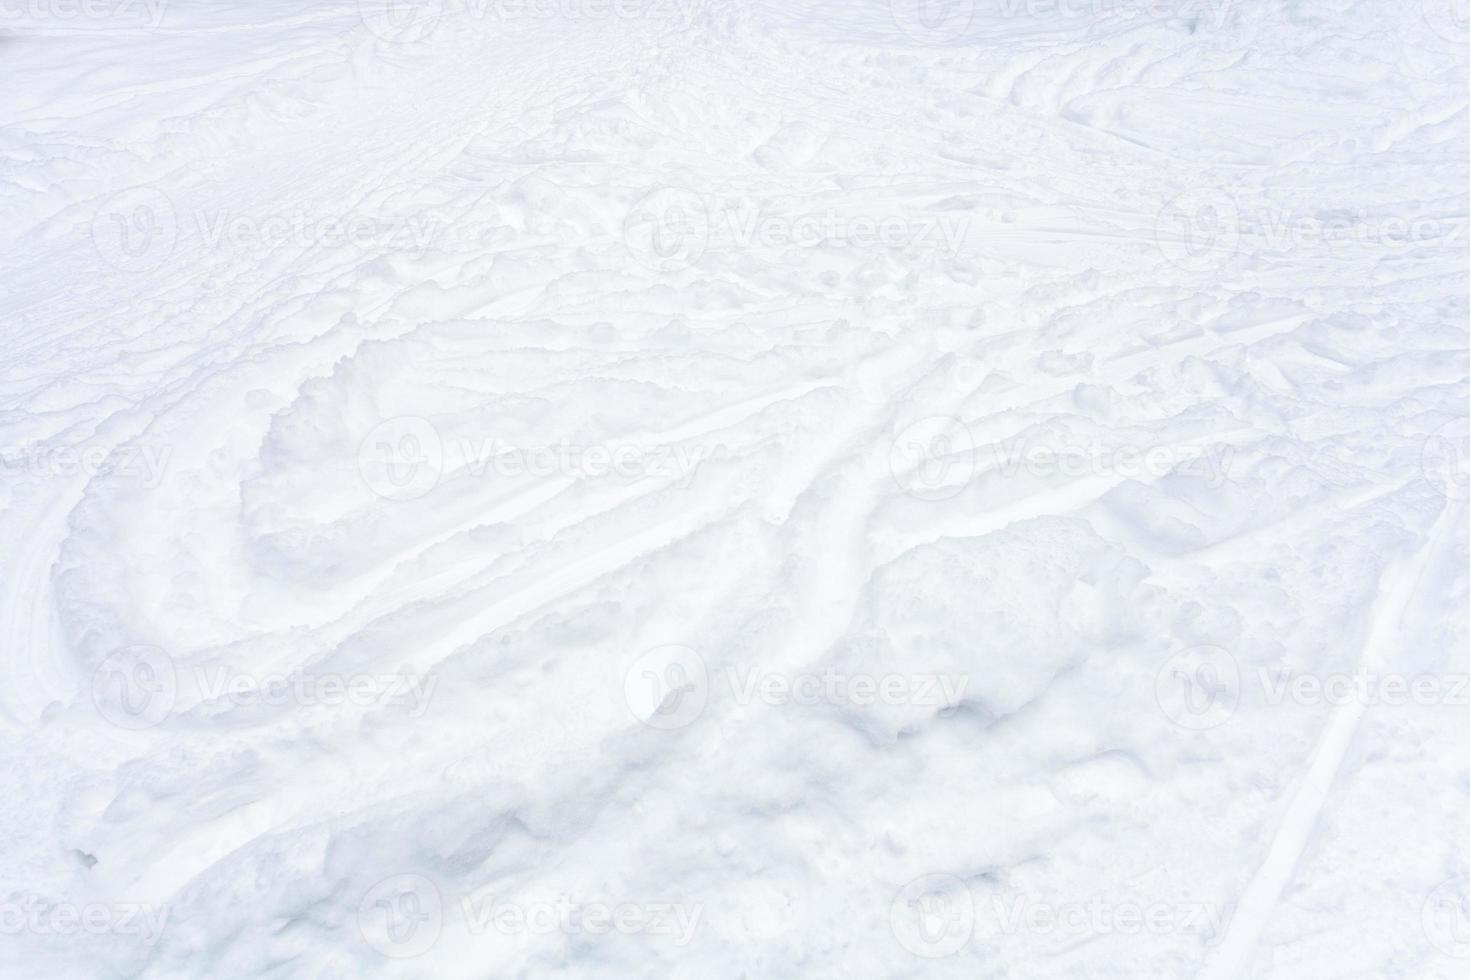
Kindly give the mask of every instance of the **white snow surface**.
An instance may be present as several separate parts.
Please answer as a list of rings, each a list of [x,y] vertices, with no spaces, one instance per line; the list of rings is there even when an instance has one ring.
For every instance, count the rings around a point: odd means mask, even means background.
[[[1449,980],[1470,972],[1470,522],[1470,16],[1452,0],[11,0],[0,22],[0,978],[805,978]]]

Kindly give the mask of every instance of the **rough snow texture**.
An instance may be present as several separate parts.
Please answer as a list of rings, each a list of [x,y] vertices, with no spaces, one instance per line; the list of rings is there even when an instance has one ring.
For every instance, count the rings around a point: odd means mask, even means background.
[[[32,0],[0,19],[0,453],[0,974],[8,978],[1126,978],[1450,980],[1470,970],[1470,631],[1467,627],[1470,361],[1470,25],[1451,0],[803,0],[385,0],[249,3]]]

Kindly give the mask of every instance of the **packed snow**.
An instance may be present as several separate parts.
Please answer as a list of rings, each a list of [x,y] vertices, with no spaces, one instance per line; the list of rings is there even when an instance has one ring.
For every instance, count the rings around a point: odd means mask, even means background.
[[[7,979],[963,978],[967,980],[1453,980],[1470,972],[1470,343],[1470,8],[1455,0],[0,0],[0,976]]]

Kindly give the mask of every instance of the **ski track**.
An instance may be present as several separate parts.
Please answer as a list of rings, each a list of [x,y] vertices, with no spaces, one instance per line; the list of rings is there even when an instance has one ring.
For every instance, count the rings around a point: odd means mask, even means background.
[[[1222,980],[1247,976],[1251,958],[1269,922],[1271,913],[1293,878],[1318,826],[1337,779],[1370,705],[1355,699],[1336,707],[1322,733],[1288,808],[1272,838],[1264,860],[1240,898],[1229,932],[1209,968],[1201,975],[1204,980]],[[1401,644],[1404,620],[1411,610],[1418,586],[1444,540],[1445,533],[1459,523],[1461,507],[1451,503],[1431,531],[1419,554],[1387,569],[1368,621],[1368,628],[1355,678],[1365,679],[1395,663],[1395,647]]]
[[[1464,707],[1269,700],[1259,676],[1456,677],[1466,649],[1463,508],[1428,452],[1430,434],[1470,413],[1470,215],[1464,171],[1470,52],[1427,0],[1406,6],[1180,0],[1161,15],[1119,15],[1116,4],[874,0],[648,0],[626,18],[563,3],[547,16],[517,16],[504,3],[395,4],[419,19],[389,38],[376,0],[225,5],[176,0],[150,28],[138,3],[80,16],[41,2],[0,19],[0,338],[0,541],[0,765],[0,974],[7,978],[952,977],[1449,980],[1463,969],[1431,921],[1436,887],[1468,871]],[[511,930],[474,919],[483,897],[528,910],[561,900],[699,911],[684,942],[652,928]],[[743,680],[831,675],[961,679],[956,701],[771,703],[740,693]],[[433,686],[424,703],[233,702],[209,678],[406,678]],[[1193,726],[1165,691],[1176,654],[1224,649],[1241,683],[1228,717]],[[161,935],[13,927],[23,903],[167,910]],[[1164,910],[1165,929],[1006,919],[1021,907]],[[899,222],[899,240],[875,246],[832,224],[814,244],[765,234],[809,216]],[[132,649],[177,682],[160,716],[134,724],[140,674],[109,666]],[[494,448],[530,460],[570,446],[632,449],[634,472],[594,471],[586,458],[507,470]],[[1347,241],[1300,231],[1299,220],[1349,223]],[[1086,461],[1079,471],[1021,456],[1035,447]],[[1406,244],[1384,232],[1431,221],[1436,236]]]

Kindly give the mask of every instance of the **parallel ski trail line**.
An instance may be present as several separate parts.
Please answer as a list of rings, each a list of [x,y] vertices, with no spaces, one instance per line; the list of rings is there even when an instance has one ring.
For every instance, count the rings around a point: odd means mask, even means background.
[[[1291,884],[1311,843],[1369,706],[1365,699],[1353,698],[1334,708],[1262,861],[1237,903],[1224,941],[1214,953],[1198,980],[1242,980],[1247,976],[1252,958],[1271,922],[1272,913]],[[1464,503],[1449,501],[1417,552],[1388,566],[1370,616],[1368,632],[1355,671],[1360,682],[1392,665],[1405,620],[1412,613],[1415,596],[1424,574],[1450,540],[1450,532],[1460,521]]]

